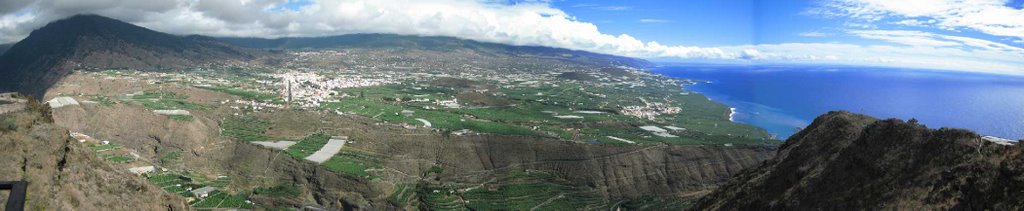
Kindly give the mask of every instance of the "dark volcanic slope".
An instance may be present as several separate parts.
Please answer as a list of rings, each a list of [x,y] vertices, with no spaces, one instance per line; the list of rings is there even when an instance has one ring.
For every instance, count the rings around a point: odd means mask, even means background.
[[[222,41],[243,47],[273,49],[316,49],[349,48],[394,49],[408,49],[438,51],[459,51],[468,50],[495,55],[506,55],[538,57],[583,63],[606,65],[610,63],[617,65],[624,65],[640,67],[654,66],[646,60],[632,58],[558,48],[535,46],[517,46],[468,40],[450,37],[428,36],[416,36],[389,34],[351,34],[345,35],[322,37],[294,38],[264,39],[260,38],[215,38]]]
[[[26,38],[10,47],[0,58],[0,74],[5,76],[0,82],[0,90],[18,91],[39,97],[48,88],[70,72],[74,67],[109,68],[129,68],[146,71],[162,71],[173,70],[201,63],[229,59],[251,59],[256,51],[231,46],[208,39],[196,39],[192,37],[181,37],[158,32],[109,18],[93,15],[78,15],[54,22],[34,31]]]
[[[870,117],[843,112],[831,112],[818,118],[806,129],[790,138],[779,150],[776,157],[755,168],[746,170],[736,175],[732,182],[700,200],[694,208],[700,210],[745,210],[868,209],[935,210],[956,209],[979,210],[1016,210],[1024,206],[1024,158],[1022,145],[1004,146],[981,140],[977,134],[959,129],[929,129],[922,125],[893,119],[877,120]]]

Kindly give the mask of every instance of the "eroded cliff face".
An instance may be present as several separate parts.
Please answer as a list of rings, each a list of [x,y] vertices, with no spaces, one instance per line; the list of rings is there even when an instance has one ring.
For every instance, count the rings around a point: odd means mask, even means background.
[[[1024,151],[1021,144],[1003,145],[984,140],[973,132],[957,129],[929,129],[922,125],[893,119],[881,120],[846,112],[831,112],[817,118],[809,127],[790,138],[779,150],[777,156],[754,168],[745,170],[734,177],[731,182],[700,200],[694,210],[734,210],[853,209],[922,209],[1015,210],[1024,206]]]
[[[435,156],[421,155],[425,158],[436,157],[436,162],[447,171],[440,178],[470,182],[481,182],[511,170],[536,170],[554,173],[576,184],[598,189],[604,196],[611,198],[629,198],[659,196],[675,196],[708,190],[727,180],[730,176],[746,167],[752,166],[771,157],[774,148],[770,146],[738,147],[710,146],[674,146],[662,145],[640,146],[619,146],[593,145],[526,137],[508,137],[481,135],[479,136],[453,137],[438,141],[434,147],[424,147]],[[416,155],[423,152],[403,152],[396,150],[395,154]],[[410,143],[390,143],[394,145],[405,145]]]
[[[0,120],[5,124],[0,130],[0,180],[7,181],[23,180],[28,182],[26,208],[30,210],[186,210],[183,198],[167,193],[125,170],[115,168],[100,158],[90,149],[70,137],[66,129],[50,124],[53,120],[41,114],[40,106],[36,105],[29,110],[0,115]]]

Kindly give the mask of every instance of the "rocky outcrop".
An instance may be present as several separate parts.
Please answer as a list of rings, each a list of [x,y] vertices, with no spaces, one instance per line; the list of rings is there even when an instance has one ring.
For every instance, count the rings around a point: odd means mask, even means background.
[[[116,169],[100,158],[90,149],[71,138],[67,130],[53,125],[47,115],[41,115],[41,112],[49,112],[36,103],[29,103],[30,110],[0,115],[0,120],[4,125],[0,131],[0,181],[16,181],[23,180],[28,182],[26,208],[33,210],[182,210],[186,209],[183,198],[166,192],[123,169]]]
[[[984,210],[1019,210],[1024,203],[1024,149],[1021,144],[1003,145],[984,140],[973,132],[957,129],[929,129],[913,120],[906,122],[894,119],[882,120],[846,112],[831,112],[817,118],[810,126],[793,136],[779,149],[776,157],[735,176],[731,182],[698,201],[695,210],[806,210],[810,209],[831,210],[841,209]]]

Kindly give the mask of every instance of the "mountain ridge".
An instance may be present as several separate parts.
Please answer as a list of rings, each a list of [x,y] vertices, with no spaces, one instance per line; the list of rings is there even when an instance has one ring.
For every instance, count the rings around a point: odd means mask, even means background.
[[[19,92],[38,97],[47,89],[76,68],[104,68],[123,69],[128,68],[149,71],[170,71],[211,61],[234,60],[248,60],[259,56],[260,52],[209,41],[192,39],[159,32],[98,15],[77,15],[52,22],[34,31],[26,38],[12,45],[4,54],[0,55],[0,73],[8,76],[0,89]]]
[[[499,54],[520,55],[532,55],[564,60],[569,59],[590,58],[598,60],[608,60],[620,65],[639,67],[653,67],[654,63],[641,59],[562,48],[539,46],[513,45],[487,42],[444,36],[426,36],[373,33],[359,33],[354,34],[314,37],[285,37],[272,39],[248,37],[209,37],[217,40],[243,47],[267,49],[320,49],[343,48],[386,48],[411,49],[435,51],[447,51],[465,49]],[[582,62],[600,62],[583,60]]]
[[[786,141],[778,150],[776,157],[736,174],[730,183],[719,188],[697,202],[693,210],[782,210],[805,209],[932,209],[1006,210],[1024,203],[1024,163],[1024,145],[1017,143],[1009,146],[985,140],[973,132],[961,129],[929,129],[913,120],[905,122],[897,119],[879,120],[871,117],[845,112],[831,112],[817,118],[812,124]]]

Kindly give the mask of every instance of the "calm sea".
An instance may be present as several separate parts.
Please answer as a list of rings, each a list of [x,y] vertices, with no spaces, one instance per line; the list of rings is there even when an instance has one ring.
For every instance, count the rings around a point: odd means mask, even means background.
[[[670,66],[654,68],[650,71],[674,77],[701,80],[711,82],[686,86],[691,90],[703,93],[713,100],[724,103],[737,110],[733,120],[762,127],[784,139],[810,123],[816,116],[832,110],[844,110],[866,114],[879,118],[917,119],[931,128],[945,127],[966,128],[982,134],[1014,139],[1024,139],[1024,77],[967,73],[868,67],[795,66],[733,66],[698,65],[694,66]]]

